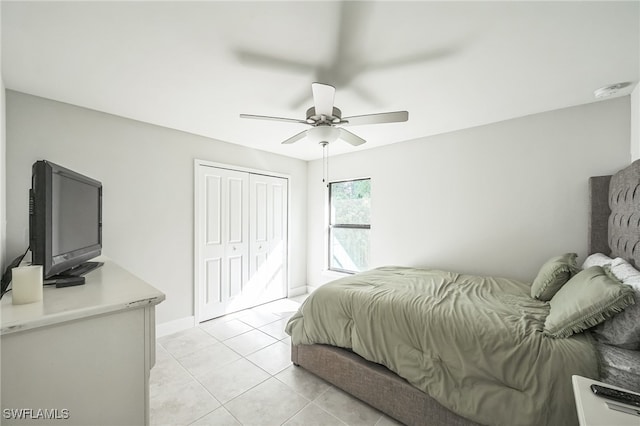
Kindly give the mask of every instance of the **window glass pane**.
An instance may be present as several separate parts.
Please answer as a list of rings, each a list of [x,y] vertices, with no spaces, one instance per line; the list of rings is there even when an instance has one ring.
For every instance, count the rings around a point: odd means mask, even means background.
[[[370,224],[370,179],[331,183],[331,215],[330,220],[332,224]]]
[[[370,229],[338,228],[332,228],[330,234],[330,251],[331,255],[329,268],[355,272],[363,271],[368,269],[369,261],[369,237]]]

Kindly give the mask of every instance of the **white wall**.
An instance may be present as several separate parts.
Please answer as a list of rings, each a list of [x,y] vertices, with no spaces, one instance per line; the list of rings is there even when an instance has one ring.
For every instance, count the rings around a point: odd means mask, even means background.
[[[127,119],[7,90],[7,190],[8,254],[15,257],[26,248],[28,223],[28,195],[32,162],[45,158],[103,182],[103,232],[104,254],[165,293],[168,298],[157,309],[157,323],[178,321],[193,315],[193,300],[194,158],[290,175],[290,222],[289,237],[292,250],[290,261],[290,288],[305,288],[306,282],[306,162]]]
[[[4,274],[5,265],[8,263],[5,258],[6,256],[6,146],[5,93],[4,80],[0,74],[0,275]],[[0,70],[2,70],[2,51],[0,42]],[[2,8],[0,4],[0,23],[1,21],[1,14]]]
[[[0,275],[3,274],[6,266],[11,261],[6,259],[6,242],[7,238],[6,209],[6,146],[5,93],[5,88],[3,80],[0,78]],[[1,60],[0,62],[0,70],[1,68]]]
[[[587,181],[590,176],[609,174],[630,163],[630,97],[539,114],[456,132],[330,158],[330,180],[370,176],[372,180],[371,266],[398,265],[444,268],[462,272],[507,276],[523,280],[532,280],[541,264],[551,256],[570,251],[584,256],[587,248],[587,218],[588,204]],[[315,287],[327,281],[327,276],[322,273],[324,256],[324,189],[321,164],[321,160],[310,162],[308,177],[308,285]],[[410,116],[410,121],[430,118]]]
[[[5,261],[6,253],[6,166],[6,146],[5,93],[4,79],[1,73],[2,67],[2,51],[0,42],[0,277],[4,274],[5,269],[8,262]],[[2,21],[2,6],[0,3],[0,24]],[[1,399],[1,389],[0,391],[0,401]],[[0,30],[1,35],[1,27]]]
[[[636,81],[636,86],[631,95],[631,136],[630,140],[631,150],[631,160],[634,161],[640,159],[640,82]],[[640,19],[640,10],[638,13],[638,19]]]
[[[631,157],[632,161],[640,159],[640,83],[638,83],[630,96],[631,100],[631,133],[630,137]]]

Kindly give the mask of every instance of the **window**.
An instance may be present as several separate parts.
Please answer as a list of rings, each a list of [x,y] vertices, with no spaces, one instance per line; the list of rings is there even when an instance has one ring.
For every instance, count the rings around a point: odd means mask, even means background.
[[[353,273],[366,270],[369,264],[370,232],[370,179],[349,180],[351,181],[334,182],[329,184],[329,269],[335,271]]]

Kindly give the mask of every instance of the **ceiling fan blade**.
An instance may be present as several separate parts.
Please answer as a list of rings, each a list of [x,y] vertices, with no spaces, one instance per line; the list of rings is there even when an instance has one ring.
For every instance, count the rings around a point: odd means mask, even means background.
[[[461,49],[457,46],[451,46],[449,47],[444,47],[415,54],[382,62],[376,62],[368,64],[365,68],[366,71],[379,71],[391,68],[417,64],[444,59],[459,53]]]
[[[367,141],[349,131],[345,129],[341,128],[340,131],[340,138],[346,142],[354,146],[358,146],[365,143]]]
[[[347,122],[344,125],[354,126],[355,125],[360,125],[377,124],[384,123],[403,122],[408,120],[408,111],[396,111],[394,112],[381,113],[373,114],[363,115],[348,117],[344,117],[343,120]]]
[[[291,144],[306,137],[307,131],[308,130],[305,130],[289,138],[282,142],[282,144]]]
[[[318,115],[333,116],[333,111],[335,92],[335,87],[327,84],[319,83],[312,83],[312,90],[314,102],[315,112]]]
[[[379,106],[383,104],[378,97],[372,93],[372,91],[360,84],[356,83],[352,83],[351,88],[354,92],[356,94],[363,100],[369,104],[373,105],[377,105]]]
[[[333,66],[340,67],[361,59],[363,48],[362,42],[366,40],[367,28],[371,18],[371,14],[375,6],[372,2],[358,1],[342,1],[339,13],[337,45],[335,49],[335,55],[332,62]]]
[[[371,13],[375,7],[372,2],[360,1],[341,1],[338,19],[337,36],[335,40],[336,44],[333,55],[324,73],[328,79],[322,80],[335,85],[340,88],[348,85],[362,70],[364,64],[363,47],[370,21]]]
[[[305,124],[309,125],[308,121],[298,119],[286,118],[267,116],[247,114],[240,114],[240,118],[259,119],[263,120],[280,121],[288,122]]]
[[[303,92],[299,92],[295,98],[292,98],[292,101],[288,104],[291,110],[298,110],[304,107],[308,107],[313,102],[311,94],[308,92],[308,88]]]
[[[297,72],[309,72],[314,70],[314,65],[312,64],[306,63],[270,55],[257,52],[239,49],[234,52],[240,61],[249,65],[255,65],[264,67],[284,69],[285,70]]]

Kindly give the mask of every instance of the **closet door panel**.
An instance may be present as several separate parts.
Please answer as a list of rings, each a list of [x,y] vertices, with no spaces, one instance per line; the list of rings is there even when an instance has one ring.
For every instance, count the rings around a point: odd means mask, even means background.
[[[248,278],[249,234],[248,216],[249,212],[249,177],[248,173],[200,165],[197,171],[196,200],[196,277],[198,312],[198,321],[214,318],[230,312],[231,307],[240,304],[244,286]]]
[[[271,239],[274,241],[284,241],[284,228],[286,224],[286,214],[285,210],[286,206],[286,200],[283,194],[286,188],[284,185],[272,185],[273,213],[273,222]]]
[[[222,267],[220,258],[213,259],[208,259],[206,262],[205,290],[204,299],[204,304],[219,303],[222,301]]]
[[[243,229],[246,227],[244,210],[248,208],[244,197],[246,190],[246,176],[241,177],[232,177],[228,179],[228,200],[226,204],[228,211],[226,228],[228,231],[228,244],[242,244],[246,236]]]
[[[267,183],[260,181],[253,175],[250,185],[254,195],[250,201],[250,205],[253,213],[254,220],[252,223],[256,242],[266,242],[268,231],[267,227],[268,223],[268,214],[269,212],[267,195],[268,191],[268,187]]]
[[[251,287],[259,290],[258,301],[262,303],[286,297],[286,242],[287,204],[286,191],[288,183],[287,179],[270,176],[256,175],[251,174],[250,179],[250,219],[250,256],[251,262],[249,266]]]
[[[231,299],[242,296],[243,284],[243,278],[245,275],[243,271],[243,260],[242,256],[230,256],[228,259],[228,289],[229,299]]]
[[[222,235],[221,202],[222,195],[221,180],[222,180],[220,176],[207,176],[205,181],[206,201],[205,222],[206,244],[209,245],[218,245],[222,243],[221,239]]]

